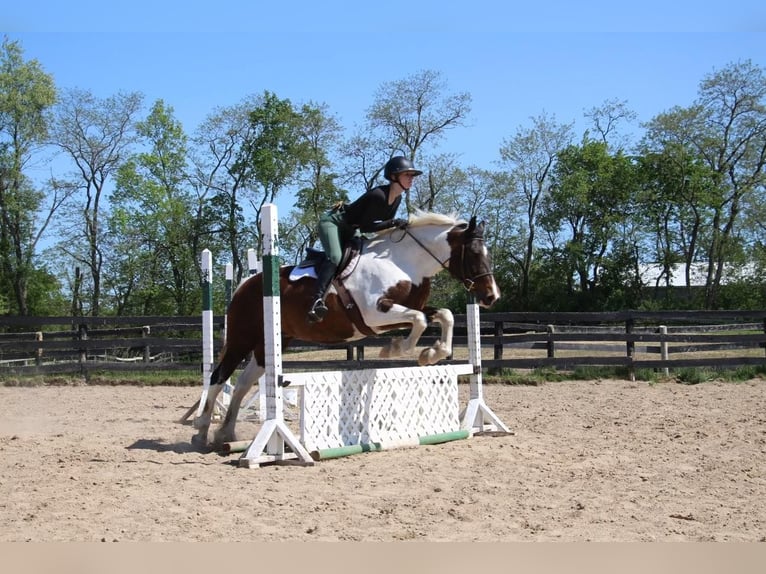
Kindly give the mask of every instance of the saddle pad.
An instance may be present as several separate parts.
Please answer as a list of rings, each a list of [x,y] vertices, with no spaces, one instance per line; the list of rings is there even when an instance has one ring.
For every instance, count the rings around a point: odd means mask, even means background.
[[[293,282],[305,277],[317,278],[315,270],[313,266],[307,267],[295,267],[291,272],[289,276],[289,281]]]

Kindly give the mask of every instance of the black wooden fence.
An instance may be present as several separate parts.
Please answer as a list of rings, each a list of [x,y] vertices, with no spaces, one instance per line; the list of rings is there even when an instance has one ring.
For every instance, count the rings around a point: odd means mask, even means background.
[[[483,364],[486,370],[554,368],[560,371],[586,366],[623,367],[629,369],[672,369],[684,367],[732,367],[766,364],[766,311],[688,311],[654,312],[625,311],[605,313],[481,313]],[[201,317],[7,317],[0,318],[0,376],[11,374],[59,373],[153,369],[199,369],[201,360]],[[413,359],[402,361],[382,360],[364,357],[386,342],[387,337],[376,337],[355,344],[330,347],[340,350],[336,359],[305,359],[306,351],[317,350],[316,346],[301,342],[291,345],[283,360],[283,367],[317,370],[406,365],[413,365]],[[456,315],[453,362],[460,362],[467,343],[465,315]],[[220,349],[223,317],[216,317],[216,354]],[[432,328],[421,339],[422,346],[429,344],[438,338],[438,331]]]

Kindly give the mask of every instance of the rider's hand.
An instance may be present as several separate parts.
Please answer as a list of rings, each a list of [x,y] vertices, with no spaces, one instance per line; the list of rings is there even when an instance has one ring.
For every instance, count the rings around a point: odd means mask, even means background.
[[[409,223],[407,219],[404,219],[396,218],[392,220],[392,227],[395,227],[399,229],[405,229]]]

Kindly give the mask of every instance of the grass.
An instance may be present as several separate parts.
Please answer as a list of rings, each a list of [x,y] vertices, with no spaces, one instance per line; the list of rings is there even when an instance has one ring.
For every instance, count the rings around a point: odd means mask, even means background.
[[[571,380],[597,380],[608,379],[631,380],[630,371],[626,368],[585,366],[577,368],[573,371],[560,371],[550,368],[533,369],[527,372],[519,372],[512,369],[503,369],[499,372],[488,374],[483,377],[484,382],[489,384],[534,385]],[[688,367],[670,371],[667,375],[661,372],[650,369],[637,369],[634,374],[633,380],[652,383],[673,382],[684,384],[696,384],[713,381],[736,382],[766,378],[766,366],[754,366],[750,365],[731,369],[697,368]]]
[[[17,387],[56,386],[99,385],[169,386],[201,386],[201,376],[197,368],[192,371],[112,371],[106,371],[90,372],[87,377],[79,374],[57,375],[17,375],[6,377],[0,374],[0,386]]]
[[[57,375],[20,375],[4,376],[0,369],[0,386],[44,386],[105,385],[167,386],[201,386],[201,375],[197,366],[187,370],[169,371],[138,370],[134,371],[90,371],[87,376],[79,374]],[[568,380],[595,380],[608,379],[631,380],[631,374],[626,367],[582,366],[570,371],[559,371],[551,367],[545,367],[529,370],[502,369],[485,372],[483,380],[488,384],[523,385],[537,385]],[[637,369],[632,379],[651,383],[672,382],[687,384],[697,384],[716,380],[721,381],[738,382],[766,377],[766,366],[758,365],[748,365],[735,368],[721,369],[688,367],[670,370],[669,374],[651,369]]]

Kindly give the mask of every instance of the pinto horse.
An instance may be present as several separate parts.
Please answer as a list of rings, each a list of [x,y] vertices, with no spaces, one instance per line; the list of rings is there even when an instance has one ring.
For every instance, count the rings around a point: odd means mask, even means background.
[[[453,217],[417,211],[404,229],[391,229],[378,233],[340,273],[343,287],[334,284],[328,291],[326,302],[329,311],[321,323],[311,324],[305,319],[315,297],[315,281],[313,277],[291,278],[294,266],[280,267],[281,333],[283,350],[294,339],[324,344],[339,344],[396,329],[410,328],[409,336],[395,338],[379,353],[382,358],[410,355],[429,322],[440,323],[441,339],[421,352],[418,359],[420,365],[434,364],[452,354],[453,315],[449,309],[437,309],[427,306],[431,278],[445,268],[473,294],[480,306],[489,307],[501,296],[493,275],[490,255],[483,242],[484,222],[477,224],[475,216],[468,222],[457,220]],[[213,444],[235,441],[235,426],[242,401],[265,370],[263,299],[263,274],[256,274],[242,283],[233,295],[227,314],[227,339],[218,362],[211,375],[209,391],[201,415],[193,422],[198,431],[191,441],[200,448],[208,445],[208,432],[217,395],[238,366],[252,351],[253,357],[238,377],[225,417],[215,435]]]

